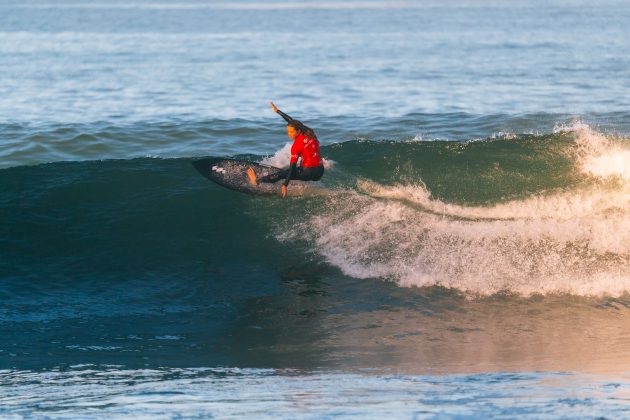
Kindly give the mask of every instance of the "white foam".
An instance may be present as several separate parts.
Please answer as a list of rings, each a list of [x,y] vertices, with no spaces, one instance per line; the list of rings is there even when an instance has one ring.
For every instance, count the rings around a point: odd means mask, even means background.
[[[490,137],[492,139],[497,139],[512,140],[518,138],[515,134],[508,131],[501,131],[493,133]]]
[[[282,148],[276,151],[274,155],[266,157],[260,162],[267,165],[274,166],[280,168],[288,167],[290,162],[290,157],[291,143],[286,143]]]
[[[368,195],[348,190],[328,200],[325,212],[312,218],[306,227],[309,232],[316,232],[317,249],[324,258],[348,275],[359,278],[382,278],[394,280],[402,286],[425,286],[440,285],[479,295],[487,295],[507,290],[524,295],[558,293],[585,295],[619,295],[630,292],[630,184],[625,182],[604,183],[587,182],[570,190],[552,192],[486,206],[469,206],[447,203],[433,198],[424,184],[387,186],[361,180],[358,187]],[[572,152],[577,169],[585,178],[610,176],[626,178],[628,162],[623,140],[611,138],[595,132],[586,125],[572,126],[575,142]]]
[[[582,130],[591,130],[589,125],[580,120],[572,120],[574,121],[557,123],[554,125],[553,132],[554,134],[567,133],[578,132]]]
[[[630,218],[627,211],[572,220],[541,219],[493,220],[457,220],[417,210],[400,202],[383,201],[348,192],[343,199],[331,200],[329,213],[315,217],[311,221],[310,231],[318,232],[317,243],[319,252],[331,263],[347,274],[359,278],[390,278],[405,286],[421,286],[440,285],[482,295],[507,290],[527,295],[534,293],[617,294],[630,290]]]
[[[444,216],[472,219],[507,220],[521,219],[526,220],[542,219],[569,220],[618,209],[625,209],[630,201],[630,193],[628,189],[614,191],[596,186],[586,187],[580,190],[543,195],[534,195],[522,200],[517,200],[486,206],[465,206],[448,203],[432,198],[431,194],[423,184],[409,185],[384,186],[365,180],[359,180],[357,184],[359,189],[374,197],[393,199],[415,204],[427,211]]]
[[[284,168],[290,166],[291,149],[292,143],[287,143],[273,155],[262,159],[261,163],[272,166],[280,168]],[[334,161],[324,158],[322,160],[325,169],[331,169],[334,165]]]
[[[617,150],[609,153],[591,157],[583,162],[582,167],[583,171],[595,176],[602,177],[612,177],[616,176],[620,177],[626,181],[630,181],[630,150]]]
[[[616,177],[626,181],[630,181],[630,143],[627,139],[605,134],[599,133],[583,122],[577,121],[571,124],[557,125],[554,129],[554,133],[570,133],[574,136],[576,148],[575,152],[576,164],[581,172],[586,175],[604,178]]]

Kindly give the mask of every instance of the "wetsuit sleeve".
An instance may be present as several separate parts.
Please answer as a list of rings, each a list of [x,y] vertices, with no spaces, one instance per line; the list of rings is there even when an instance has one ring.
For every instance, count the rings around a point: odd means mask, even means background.
[[[288,171],[287,176],[284,182],[284,186],[288,186],[289,183],[291,178],[295,171],[296,167],[296,163],[291,163]]]
[[[278,109],[277,112],[278,114],[284,118],[287,123],[291,123],[289,122],[293,121],[293,118],[291,117],[287,114]]]

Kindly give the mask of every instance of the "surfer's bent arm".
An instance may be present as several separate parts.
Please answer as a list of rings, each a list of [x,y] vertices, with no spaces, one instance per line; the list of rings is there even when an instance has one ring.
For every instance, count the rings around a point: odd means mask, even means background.
[[[291,163],[288,171],[287,176],[284,182],[284,186],[287,187],[293,174],[294,174],[296,166],[296,163]]]

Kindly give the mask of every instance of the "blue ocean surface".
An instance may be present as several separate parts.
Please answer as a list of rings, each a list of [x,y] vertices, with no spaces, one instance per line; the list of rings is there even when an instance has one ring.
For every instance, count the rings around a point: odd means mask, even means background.
[[[538,0],[517,3],[491,0],[407,1],[187,1],[167,0],[94,1],[6,0],[0,2],[0,418],[231,418],[487,418],[562,418],[627,417],[630,412],[630,185],[630,9],[624,1]],[[316,130],[327,172],[319,183],[291,182],[288,198],[247,196],[221,187],[200,176],[190,161],[205,156],[240,158],[285,168],[291,152],[283,120],[271,111],[268,101]]]

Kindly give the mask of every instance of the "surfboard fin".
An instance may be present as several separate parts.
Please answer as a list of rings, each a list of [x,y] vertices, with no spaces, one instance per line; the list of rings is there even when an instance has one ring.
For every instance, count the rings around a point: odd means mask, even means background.
[[[246,173],[248,178],[250,182],[253,186],[257,186],[257,177],[253,169],[251,167],[247,169]]]

